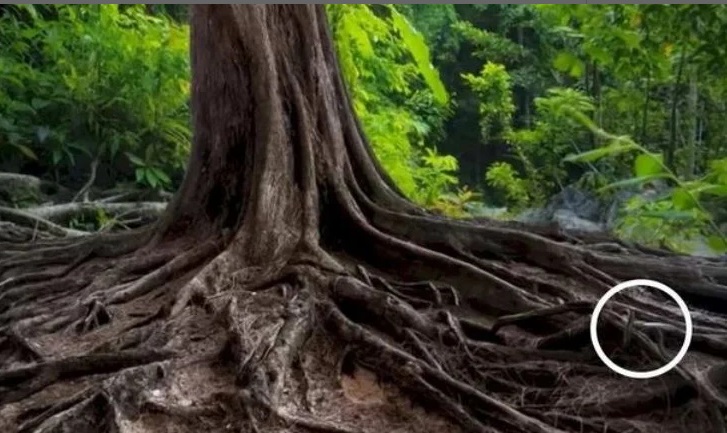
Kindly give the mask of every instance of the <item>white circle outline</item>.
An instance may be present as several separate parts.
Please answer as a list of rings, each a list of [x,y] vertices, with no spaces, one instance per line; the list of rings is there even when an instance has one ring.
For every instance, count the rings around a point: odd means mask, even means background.
[[[593,346],[598,356],[605,365],[617,373],[630,378],[637,379],[648,379],[657,377],[664,374],[676,366],[683,358],[686,354],[691,343],[693,331],[693,327],[690,313],[683,299],[672,289],[664,284],[656,281],[645,279],[636,279],[623,282],[611,288],[598,302],[592,314],[590,326],[590,335]],[[669,295],[678,305],[684,317],[686,330],[684,340],[682,346],[676,356],[667,364],[659,368],[648,371],[634,371],[623,368],[615,364],[603,351],[597,336],[597,326],[598,318],[607,301],[619,292],[625,289],[636,286],[645,286],[657,289]]]

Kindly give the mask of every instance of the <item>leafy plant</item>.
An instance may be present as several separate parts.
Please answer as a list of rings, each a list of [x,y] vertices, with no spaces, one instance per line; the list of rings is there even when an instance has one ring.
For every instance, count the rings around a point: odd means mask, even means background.
[[[392,4],[378,7],[366,5],[328,5],[327,9],[343,73],[350,90],[355,110],[378,159],[403,193],[422,205],[430,206],[438,196],[446,193],[457,184],[456,172],[457,164],[453,157],[439,154],[430,146],[424,145],[427,140],[437,134],[448,111],[449,96],[436,69],[432,66],[428,47],[423,37]]]
[[[460,188],[456,191],[451,193],[446,193],[437,197],[430,206],[434,210],[446,215],[457,218],[464,218],[472,216],[471,208],[475,205],[481,203],[481,195],[465,186]]]
[[[523,209],[531,200],[531,195],[528,190],[528,183],[520,177],[512,165],[506,162],[494,162],[488,169],[486,173],[486,179],[488,184],[494,188],[503,192],[512,210]]]
[[[567,154],[590,146],[587,139],[587,129],[573,120],[571,113],[576,112],[586,116],[595,109],[591,98],[576,90],[565,88],[550,88],[546,96],[535,98],[535,120],[532,127],[512,130],[507,133],[506,138],[523,164],[530,191],[539,191],[541,200],[554,192],[568,182],[569,174],[561,161]]]
[[[458,163],[455,157],[447,155],[441,155],[437,153],[435,149],[426,148],[421,158],[421,166],[412,171],[417,186],[413,196],[418,202],[428,206],[432,206],[458,184],[456,173],[458,169]]]
[[[565,160],[572,162],[593,162],[602,158],[610,158],[628,153],[636,153],[633,161],[632,176],[612,183],[601,189],[611,189],[638,186],[663,179],[676,186],[662,199],[651,202],[638,199],[631,200],[626,207],[627,214],[618,230],[623,234],[631,236],[640,232],[639,228],[645,229],[646,233],[654,233],[650,239],[678,250],[685,250],[685,242],[702,235],[706,236],[710,247],[721,253],[727,251],[727,239],[715,222],[711,213],[706,208],[700,199],[705,196],[727,197],[727,177],[724,170],[727,165],[724,160],[713,161],[709,171],[702,179],[687,181],[682,179],[667,167],[661,154],[651,152],[628,137],[611,135],[594,125],[591,120],[579,113],[573,111],[572,115],[603,140],[606,144],[596,149],[578,154],[569,155]]]
[[[157,167],[146,161],[132,154],[127,153],[127,156],[135,168],[135,179],[137,183],[148,186],[154,189],[167,189],[171,184],[171,180],[167,174],[161,168]]]
[[[487,62],[483,67],[479,75],[463,74],[462,77],[465,82],[479,98],[479,109],[481,133],[485,142],[494,136],[505,133],[510,130],[510,122],[515,109],[512,99],[510,78],[503,65]]]
[[[0,20],[0,63],[3,73],[0,77],[0,142],[12,145],[25,157],[35,157],[59,176],[70,173],[81,161],[101,160],[115,168],[120,178],[135,175],[124,171],[123,160],[118,159],[120,153],[147,154],[147,163],[166,174],[184,169],[191,138],[189,123],[188,99],[189,95],[188,26],[177,24],[168,18],[148,15],[143,5],[126,6],[110,5],[55,5],[35,6],[25,5],[3,15]]]

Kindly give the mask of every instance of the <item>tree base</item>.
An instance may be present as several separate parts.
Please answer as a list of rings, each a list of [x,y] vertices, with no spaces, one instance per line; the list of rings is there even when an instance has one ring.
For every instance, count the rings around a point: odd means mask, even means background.
[[[403,199],[376,163],[356,123],[335,58],[322,7],[311,5],[196,5],[193,10],[193,90],[195,142],[184,183],[156,227],[86,239],[0,244],[0,430],[21,432],[304,431],[343,432],[365,431],[527,433],[667,431],[724,432],[727,317],[693,308],[694,337],[688,358],[665,377],[639,383],[617,376],[600,362],[589,343],[588,321],[595,302],[620,279],[653,278],[677,289],[691,304],[718,310],[727,304],[727,269],[725,263],[633,248],[610,238],[545,232],[504,223],[451,221],[430,215]],[[685,334],[678,310],[653,293],[627,293],[609,303],[598,332],[605,350],[618,365],[647,370],[664,364]]]
[[[726,371],[719,359],[727,357],[727,347],[718,337],[727,333],[725,320],[695,312],[695,338],[688,361],[659,380],[644,381],[636,391],[631,381],[617,376],[601,364],[589,344],[587,321],[594,301],[580,300],[496,318],[468,310],[453,287],[435,282],[401,283],[337,256],[308,252],[278,266],[235,268],[234,252],[210,241],[172,259],[169,248],[143,249],[121,256],[112,267],[108,257],[89,260],[92,255],[108,253],[109,239],[100,238],[69,248],[58,241],[0,262],[4,271],[0,297],[0,361],[0,427],[4,431],[33,432],[282,431],[362,432],[366,431],[589,432],[627,432],[642,428],[676,432],[683,425],[706,432],[718,432],[724,423]],[[671,357],[662,351],[680,345],[681,332],[667,315],[653,334],[607,313],[600,337],[618,364],[653,368]],[[638,310],[650,297],[644,293],[635,298],[636,326],[649,319],[649,310]],[[57,264],[43,273],[19,273],[23,263],[35,267],[41,261]],[[115,246],[138,247],[117,234]],[[631,346],[617,351],[626,336],[632,340]],[[137,233],[126,239],[146,238]]]

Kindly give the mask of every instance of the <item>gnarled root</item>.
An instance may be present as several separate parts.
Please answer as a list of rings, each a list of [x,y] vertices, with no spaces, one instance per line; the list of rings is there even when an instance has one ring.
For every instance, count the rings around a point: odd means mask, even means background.
[[[25,327],[36,332],[21,335],[16,328],[7,328],[0,345],[4,368],[0,371],[0,385],[4,387],[0,415],[11,417],[18,431],[53,431],[61,426],[91,432],[103,425],[123,432],[127,425],[147,426],[150,419],[206,426],[232,423],[252,432],[272,426],[297,428],[309,431],[348,432],[368,430],[317,400],[321,388],[333,392],[341,386],[329,372],[320,376],[306,360],[329,354],[375,372],[381,381],[405,393],[425,407],[435,407],[464,431],[556,433],[581,429],[592,432],[607,425],[615,431],[626,431],[630,418],[661,411],[668,402],[672,418],[688,412],[689,403],[703,397],[705,411],[723,413],[724,387],[720,366],[696,376],[683,369],[669,374],[670,386],[649,385],[639,394],[618,387],[620,383],[593,355],[587,340],[577,343],[586,334],[591,301],[578,301],[510,314],[478,322],[455,288],[435,281],[401,282],[359,265],[346,276],[295,258],[274,274],[266,273],[225,288],[209,278],[219,246],[201,246],[170,261],[161,260],[154,266],[128,258],[106,274],[113,277],[114,284],[83,289],[83,293],[104,295],[89,297],[66,327],[56,328],[54,338],[80,342],[75,354],[55,358],[44,344],[43,323]],[[647,357],[664,361],[658,347],[644,332],[633,330],[608,313],[602,331],[605,344],[615,344],[629,331],[634,348],[615,358],[624,363]],[[172,398],[191,371],[219,378],[223,390]],[[144,391],[122,378],[138,370],[151,377],[149,367],[163,361],[165,379]],[[699,330],[714,331],[719,324],[695,321],[696,335],[704,339],[713,338]],[[108,383],[116,383],[133,402],[121,403],[109,390]],[[69,386],[75,390],[62,399],[48,400],[56,388]],[[594,399],[585,394],[589,386],[601,386],[605,397]],[[140,268],[148,276],[118,284]],[[164,345],[177,354],[175,361],[166,361],[171,352],[150,350]],[[9,296],[19,305],[30,305],[33,298]],[[177,287],[185,300],[158,288]],[[716,419],[713,415],[703,431],[715,431]],[[345,400],[336,403],[354,406],[361,403]],[[676,328],[668,328],[674,338],[680,336]],[[195,277],[204,268],[207,277]],[[201,278],[213,286],[198,285]],[[30,362],[26,367],[10,366]]]

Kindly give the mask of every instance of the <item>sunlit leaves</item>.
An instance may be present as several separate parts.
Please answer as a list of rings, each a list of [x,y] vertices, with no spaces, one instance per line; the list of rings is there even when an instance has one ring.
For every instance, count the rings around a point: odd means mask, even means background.
[[[709,247],[714,251],[721,254],[727,253],[727,241],[723,237],[715,235],[707,237],[707,242]]]
[[[585,66],[583,61],[571,53],[566,51],[560,51],[553,61],[553,66],[559,71],[567,73],[575,78],[580,78],[584,72]]]
[[[406,18],[392,7],[390,10],[392,17],[392,23],[400,35],[405,45],[408,49],[417,65],[419,71],[439,103],[445,105],[448,101],[448,94],[439,76],[439,72],[434,67],[431,62],[429,49],[421,33],[414,29]]]
[[[635,176],[639,177],[652,176],[661,174],[664,172],[663,157],[661,154],[645,153],[637,156],[634,161],[634,172]]]
[[[601,147],[577,154],[571,154],[564,158],[564,161],[571,162],[594,162],[602,158],[606,157],[619,155],[636,149],[635,144],[625,141],[614,141],[609,145]]]
[[[600,191],[606,191],[629,187],[640,186],[656,180],[665,179],[669,177],[663,174],[655,174],[651,175],[640,176],[624,179],[610,183],[601,188]]]
[[[492,138],[493,128],[505,132],[510,129],[511,117],[515,110],[515,106],[512,100],[512,86],[510,77],[503,65],[490,62],[486,62],[479,75],[469,74],[463,74],[462,78],[468,86],[477,96],[479,101],[480,126],[484,140]]]
[[[496,162],[489,167],[486,173],[486,180],[488,184],[494,188],[503,192],[508,200],[515,209],[523,207],[529,202],[530,198],[528,191],[527,184],[519,175],[510,163],[502,162]]]
[[[479,28],[467,21],[459,21],[452,26],[452,30],[458,34],[464,39],[472,44],[475,48],[471,55],[493,62],[500,63],[510,63],[514,61],[521,60],[525,53],[524,47],[500,35],[490,31]]]
[[[681,210],[687,210],[692,209],[698,206],[696,199],[692,193],[687,189],[682,187],[674,190],[672,194],[672,201],[676,209]]]
[[[424,205],[431,205],[435,199],[457,183],[456,172],[456,160],[450,156],[437,154],[432,148],[424,146],[423,142],[442,119],[448,99],[448,94],[436,70],[431,63],[429,49],[423,37],[395,7],[390,5],[377,9],[368,5],[328,5],[327,10],[343,72],[353,99],[353,105],[376,156],[399,188],[409,197]]]

